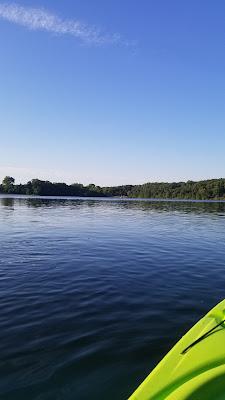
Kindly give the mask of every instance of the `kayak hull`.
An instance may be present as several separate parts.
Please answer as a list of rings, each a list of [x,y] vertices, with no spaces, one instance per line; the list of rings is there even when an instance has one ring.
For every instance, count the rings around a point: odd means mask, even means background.
[[[128,400],[225,400],[225,322],[225,300],[224,300],[211,310],[183,337],[180,340],[155,368]]]

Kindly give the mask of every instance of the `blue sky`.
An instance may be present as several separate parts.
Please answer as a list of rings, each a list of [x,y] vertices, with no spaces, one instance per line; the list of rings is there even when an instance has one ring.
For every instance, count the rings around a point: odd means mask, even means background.
[[[109,185],[163,181],[197,180],[225,176],[225,1],[191,0],[187,1],[173,0],[41,0],[6,2],[0,1],[0,46],[1,50],[0,75],[0,179],[9,174],[15,177],[17,182],[23,182],[36,177],[58,181],[90,183]]]

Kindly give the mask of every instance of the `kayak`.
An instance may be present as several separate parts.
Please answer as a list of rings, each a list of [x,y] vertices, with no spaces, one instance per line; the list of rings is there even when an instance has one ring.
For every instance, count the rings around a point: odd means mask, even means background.
[[[128,400],[225,400],[225,299],[210,311],[185,334],[156,367]]]

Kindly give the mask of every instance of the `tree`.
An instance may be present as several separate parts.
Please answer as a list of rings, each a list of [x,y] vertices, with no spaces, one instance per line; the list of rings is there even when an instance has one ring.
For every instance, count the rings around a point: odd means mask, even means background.
[[[2,184],[2,185],[4,192],[8,193],[12,193],[13,191],[13,186],[15,182],[15,179],[14,178],[10,176],[7,176],[3,179]]]
[[[15,180],[13,177],[7,176],[3,179],[2,183],[4,186],[8,186],[12,184],[14,184]]]

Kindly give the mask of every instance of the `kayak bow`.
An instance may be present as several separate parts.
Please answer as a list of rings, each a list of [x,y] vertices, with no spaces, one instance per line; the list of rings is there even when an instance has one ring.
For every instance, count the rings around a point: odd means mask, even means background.
[[[144,381],[128,400],[225,400],[225,300],[223,300],[195,325],[191,329],[170,351]]]

